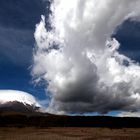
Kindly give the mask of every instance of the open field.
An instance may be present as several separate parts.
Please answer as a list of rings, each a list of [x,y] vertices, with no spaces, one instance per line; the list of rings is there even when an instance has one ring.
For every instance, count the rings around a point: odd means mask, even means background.
[[[0,130],[0,140],[140,140],[140,128],[125,128],[119,129],[101,128],[81,127],[58,127],[40,128],[35,128],[31,127],[23,128],[11,128],[1,127]]]
[[[49,114],[37,113],[33,113],[7,112],[6,113],[5,111],[0,113],[0,140],[140,140],[140,118],[128,118],[101,116],[65,116]]]

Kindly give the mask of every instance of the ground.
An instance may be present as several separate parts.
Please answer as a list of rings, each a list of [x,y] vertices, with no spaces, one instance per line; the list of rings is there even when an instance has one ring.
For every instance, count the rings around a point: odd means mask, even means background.
[[[98,128],[80,127],[59,127],[41,128],[35,128],[31,127],[25,128],[10,128],[2,127],[4,128],[0,128],[0,140],[140,140],[140,128],[126,128],[118,129],[102,128]]]

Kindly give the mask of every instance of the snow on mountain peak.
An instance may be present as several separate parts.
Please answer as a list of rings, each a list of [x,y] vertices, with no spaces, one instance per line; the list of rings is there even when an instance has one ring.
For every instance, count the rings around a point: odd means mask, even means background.
[[[40,107],[40,104],[36,101],[35,97],[28,93],[22,91],[12,90],[0,90],[0,104],[4,104],[4,103],[16,101],[20,102],[24,104],[34,105],[35,106]]]

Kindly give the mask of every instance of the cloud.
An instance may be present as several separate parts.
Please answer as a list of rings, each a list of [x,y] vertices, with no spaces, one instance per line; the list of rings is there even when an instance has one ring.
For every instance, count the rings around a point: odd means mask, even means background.
[[[139,16],[140,12],[139,8],[140,0],[109,0],[105,1],[99,0],[73,0],[69,1],[63,0],[54,0],[51,6],[52,13],[50,16],[50,23],[52,27],[52,31],[48,31],[45,27],[45,19],[42,15],[42,20],[36,27],[35,35],[36,44],[36,48],[34,52],[34,61],[32,73],[33,77],[36,78],[36,82],[44,80],[48,83],[46,86],[46,93],[50,92],[52,98],[48,107],[48,111],[54,113],[82,113],[91,112],[106,113],[110,111],[120,110],[127,111],[135,111],[139,110],[140,104],[140,66],[129,58],[119,53],[118,50],[120,46],[119,42],[114,38],[110,38],[112,34],[116,31],[116,27],[128,19],[135,20],[139,20]]]
[[[33,37],[35,25],[40,19],[40,15],[45,13],[45,10],[47,10],[46,5],[49,5],[49,2],[42,2],[42,0],[21,0],[19,1],[15,0],[14,2],[10,0],[1,0],[0,3],[0,64],[6,63],[8,66],[7,62],[11,64],[13,64],[27,68],[31,64],[32,56],[32,52],[34,45],[34,35]]]
[[[140,112],[121,112],[121,113],[116,116],[120,117],[140,117]]]
[[[21,91],[13,90],[0,90],[0,104],[3,104],[7,102],[17,101],[22,103],[25,104],[34,105],[39,107],[40,106],[36,99],[35,100],[35,96],[34,98],[31,94]]]
[[[33,37],[33,31],[29,30],[16,29],[3,27],[0,26],[0,55],[1,55],[0,59],[0,63],[4,63],[4,62],[8,61],[16,65],[23,66],[29,66],[30,63],[31,65],[31,58],[32,60],[31,54],[32,54],[34,38]]]

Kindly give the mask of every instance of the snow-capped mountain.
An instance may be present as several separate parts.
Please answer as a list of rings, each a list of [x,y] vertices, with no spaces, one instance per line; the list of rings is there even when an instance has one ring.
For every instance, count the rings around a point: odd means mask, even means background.
[[[35,112],[39,112],[40,110],[40,108],[33,105],[25,104],[24,104],[20,102],[14,101],[12,102],[7,102],[3,104],[0,104],[0,111],[3,111],[1,112],[5,111],[9,111],[20,112],[25,112],[23,113],[27,112],[31,112],[29,113]]]
[[[26,112],[34,112],[39,111],[41,106],[40,105],[35,98],[36,97],[34,97],[28,93],[20,91],[10,90],[0,90],[0,111],[11,111]]]

